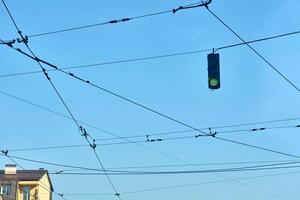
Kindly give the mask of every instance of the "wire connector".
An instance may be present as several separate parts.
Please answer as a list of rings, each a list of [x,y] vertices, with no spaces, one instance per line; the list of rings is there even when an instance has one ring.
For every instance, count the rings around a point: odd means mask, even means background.
[[[262,131],[267,129],[265,128],[255,128],[250,130],[252,131],[250,132]]]
[[[8,154],[8,150],[3,150],[1,151],[6,157]]]
[[[173,13],[175,13],[180,10],[187,9],[195,8],[200,7],[204,7],[208,8],[208,6],[212,1],[213,0],[208,0],[206,1],[195,5],[184,6],[180,6],[177,8],[172,10]]]
[[[86,130],[85,131],[85,127],[84,129],[81,125],[79,128],[79,129],[81,133],[81,137],[82,136],[86,138],[88,137],[88,134]]]
[[[95,142],[95,139],[91,145],[90,143],[90,147],[94,149],[96,149],[97,145]]]
[[[112,24],[124,22],[131,20],[131,18],[121,18],[123,19],[112,20],[108,22],[111,23],[112,23]]]
[[[22,38],[17,38],[17,42],[20,43],[28,44],[28,36],[23,36],[22,32],[20,31],[18,31],[18,32],[21,37]]]
[[[12,40],[4,41],[0,43],[1,44],[8,45],[6,46],[13,47],[13,44],[17,41],[14,39]],[[2,41],[2,40],[1,39],[1,41]]]

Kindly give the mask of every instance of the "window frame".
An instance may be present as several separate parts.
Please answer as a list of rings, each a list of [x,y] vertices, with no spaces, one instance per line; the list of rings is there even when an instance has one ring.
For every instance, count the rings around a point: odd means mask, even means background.
[[[29,186],[26,186],[22,187],[22,199],[25,200],[30,200],[30,192],[31,188]]]
[[[2,185],[1,183],[0,190],[0,194],[2,195],[6,195],[7,196],[12,194],[12,184],[8,183],[3,183]]]

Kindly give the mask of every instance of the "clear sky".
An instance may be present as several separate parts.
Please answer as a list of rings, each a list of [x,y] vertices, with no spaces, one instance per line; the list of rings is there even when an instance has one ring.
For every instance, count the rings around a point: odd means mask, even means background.
[[[292,87],[271,68],[246,47],[237,47],[220,51],[221,67],[221,89],[211,92],[207,86],[207,52],[159,59],[73,69],[74,73],[108,89],[193,126],[199,128],[300,117],[300,93]],[[240,41],[211,15],[205,8],[196,8],[152,17],[133,20],[125,23],[101,26],[29,39],[29,44],[37,56],[61,67],[74,66],[213,48]],[[232,179],[290,172],[298,172],[297,168],[265,171],[172,175],[111,176],[112,181],[124,200],[172,199],[176,200],[197,199],[248,200],[295,199],[299,197],[300,173],[296,173],[243,180],[197,185],[173,189],[126,194],[124,192],[154,188]],[[160,1],[122,1],[118,0],[102,1],[62,1],[58,0],[44,1],[27,1],[7,0],[7,4],[24,35],[29,35],[77,26],[90,24],[166,10],[195,2],[186,0]],[[196,139],[188,139],[142,144],[160,152],[156,152],[135,144],[113,145],[109,146],[99,145],[96,149],[107,168],[114,167],[226,162],[288,160],[296,160],[289,157],[218,140],[211,137],[203,137]],[[80,82],[57,72],[50,72],[49,75],[77,119],[123,137],[172,131],[188,130],[187,128]],[[0,149],[12,149],[79,144],[86,144],[74,123],[70,120],[17,100],[0,93],[1,124],[0,141]],[[299,0],[226,1],[214,0],[209,7],[244,38],[250,40],[299,30],[300,4]],[[66,111],[48,82],[41,73],[27,75],[4,77],[0,77],[0,90],[67,115]],[[287,37],[254,44],[252,45],[294,83],[300,87],[299,70],[300,35]],[[105,176],[89,176],[51,175],[55,191],[66,194],[66,199],[116,199]],[[300,156],[299,137],[299,129],[290,128],[252,132],[224,133],[222,137]],[[97,161],[91,149],[87,147],[78,148],[9,152],[12,155],[44,161],[99,168]],[[33,61],[2,45],[0,49],[0,75],[38,70],[39,66]],[[0,10],[0,39],[8,39],[19,37],[2,4]],[[264,127],[293,126],[300,124],[299,119],[290,121],[213,130],[215,131],[248,129]],[[43,167],[52,172],[66,168],[45,165],[17,160],[25,169],[36,169]],[[85,126],[90,135],[96,138],[112,138],[104,132]],[[190,167],[143,169],[136,169],[157,171],[178,170],[200,170],[196,166]],[[95,196],[67,196],[68,193],[84,194],[110,193],[113,195]],[[198,132],[188,132],[167,136],[158,136],[151,139],[176,136],[194,136]],[[236,165],[220,165],[216,166],[201,166],[201,169],[210,169],[236,167]],[[4,157],[0,157],[0,168],[11,161]],[[24,44],[15,45],[25,50]],[[60,198],[54,195],[55,200]]]

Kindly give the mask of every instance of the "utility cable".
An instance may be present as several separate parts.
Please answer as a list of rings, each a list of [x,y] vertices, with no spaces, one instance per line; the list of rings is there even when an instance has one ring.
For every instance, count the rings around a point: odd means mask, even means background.
[[[209,136],[211,135],[190,135],[186,136],[186,135],[174,137],[170,137],[150,138],[151,134],[147,135],[146,136],[145,138],[145,135],[141,135],[138,137],[143,137],[146,139],[140,140],[136,140],[124,141],[114,142],[98,143],[94,143],[98,146],[111,146],[128,144],[137,143],[159,143],[169,141],[175,141],[189,139],[197,139],[200,137]],[[73,144],[71,145],[67,145],[49,146],[45,146],[26,148],[12,149],[8,149],[8,151],[13,152],[33,151],[46,150],[60,149],[75,148],[87,147],[88,145],[77,144]],[[285,126],[266,128],[255,128],[242,130],[224,131],[217,132],[218,135],[223,133],[227,133],[248,132],[254,132],[266,130],[272,130],[280,128],[300,128],[300,125],[296,125],[294,126]],[[280,152],[281,154],[290,156],[291,155],[295,158],[299,158],[299,156],[285,153],[284,152]],[[108,141],[108,139],[95,139],[95,141]],[[127,137],[123,137],[123,139],[134,138],[131,136]],[[112,138],[110,140],[120,139],[118,138]],[[279,153],[279,151],[274,151],[274,153]]]
[[[265,178],[278,176],[287,175],[292,175],[299,174],[300,172],[300,171],[296,171],[294,172],[290,172],[278,173],[268,174],[264,175],[252,176],[237,178],[230,179],[226,180],[222,180],[210,181],[194,183],[177,185],[161,187],[157,187],[145,189],[136,190],[132,191],[122,192],[122,194],[127,195],[138,193],[144,193],[149,192],[160,191],[176,189],[190,187],[195,187],[200,185],[204,185],[220,183],[225,183],[230,181],[234,181],[249,180],[260,178]],[[111,196],[114,194],[108,193],[65,193],[66,196],[87,196],[85,197],[92,196],[102,196],[104,195]]]
[[[38,61],[51,67],[58,70],[59,71],[80,81],[93,87],[105,92],[118,98],[128,102],[160,116],[181,125],[199,132],[205,135],[213,136],[199,129],[181,121],[162,113],[142,104],[116,93],[110,90],[103,88],[103,87],[93,83],[78,76],[71,72],[67,72],[54,65],[39,58],[30,55],[18,48],[14,48],[13,46],[7,46],[32,59]],[[246,143],[236,142],[232,141],[234,140],[224,139],[224,141],[225,141],[245,146],[262,150],[274,153],[277,152],[272,150],[268,151],[267,148],[261,148],[257,146],[253,145],[243,145]],[[220,139],[220,137],[217,138]]]
[[[96,148],[95,144],[90,141],[89,138],[93,139],[79,123],[78,123],[73,114],[60,94],[55,86],[52,81],[42,64],[39,60],[35,59],[35,60],[38,64],[43,72],[45,76],[50,83],[55,92],[61,101],[76,125],[80,131],[81,132],[81,136],[83,136],[92,149],[101,167],[106,175],[107,178],[111,186],[115,193],[116,197],[120,200],[122,200],[117,190],[105,169],[103,164],[98,154],[95,149]],[[2,2],[5,7],[5,8],[14,24],[14,25],[18,32],[22,40],[26,47],[30,52],[32,56],[32,57],[37,58],[37,57],[33,52],[29,46],[28,44],[28,40],[23,36],[21,31],[17,25],[13,17],[4,1],[5,0],[2,0]]]
[[[34,34],[27,36],[30,38],[56,34],[61,33],[73,31],[77,30],[90,28],[93,27],[106,25],[113,24],[121,23],[130,21],[138,19],[151,17],[165,14],[170,13],[175,13],[180,10],[194,8],[198,7],[202,7],[211,3],[211,0],[207,0],[209,1],[203,2],[203,1],[186,5],[185,6],[181,6],[175,9],[171,9],[163,11],[156,12],[140,15],[132,17],[125,17],[120,19],[116,19],[105,22],[97,23],[86,25],[68,28],[52,31]]]
[[[80,65],[65,67],[60,68],[64,70],[67,69],[75,69],[88,68],[98,66],[110,65],[117,64],[134,62],[147,60],[151,60],[164,58],[181,56],[207,52],[216,51],[214,52],[219,51],[225,49],[232,48],[245,45],[245,43],[234,43],[236,44],[232,44],[215,48],[206,49],[190,51],[166,54],[151,56],[135,58],[120,60],[96,63],[81,65]],[[300,34],[300,31],[293,31],[295,32],[290,32],[272,36],[268,37],[261,38],[249,41],[247,41],[248,44],[262,42],[264,41],[276,39],[293,35]],[[16,76],[27,75],[41,73],[43,72],[39,70],[35,70],[37,71],[20,72],[0,75],[0,79],[1,78]],[[12,44],[15,42],[4,42],[4,40],[1,44]],[[47,71],[56,71],[56,69],[47,69]]]
[[[109,172],[111,176],[112,175],[171,175],[186,174],[190,174],[211,173],[216,173],[235,172],[256,171],[266,170],[283,169],[287,169],[300,168],[300,165],[295,165],[300,163],[299,161],[295,162],[279,163],[272,164],[258,165],[241,167],[233,168],[223,168],[204,170],[190,170],[168,171],[135,171],[129,172],[131,171],[125,172]],[[51,173],[54,175],[72,175],[79,176],[77,175],[92,176],[106,175],[104,173],[100,172],[62,172],[60,173]]]
[[[238,38],[247,46],[259,57],[270,67],[277,73],[287,82],[299,92],[300,92],[300,89],[290,80],[282,73],[269,61],[260,53],[255,49],[245,40],[236,32],[220,18],[212,11],[210,10],[208,6],[206,6],[207,10],[220,22],[229,30]]]

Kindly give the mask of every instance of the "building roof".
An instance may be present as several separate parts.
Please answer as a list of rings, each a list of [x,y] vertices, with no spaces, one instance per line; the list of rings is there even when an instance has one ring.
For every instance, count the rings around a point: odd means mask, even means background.
[[[0,180],[7,179],[11,180],[26,181],[39,181],[44,175],[48,173],[47,170],[17,170],[17,173],[15,174],[11,174],[7,175],[4,170],[0,170]]]
[[[16,174],[5,174],[5,170],[0,170],[0,181],[38,181],[45,175],[47,175],[50,183],[51,189],[53,192],[53,189],[49,175],[47,170],[39,169],[41,170],[17,170]]]

